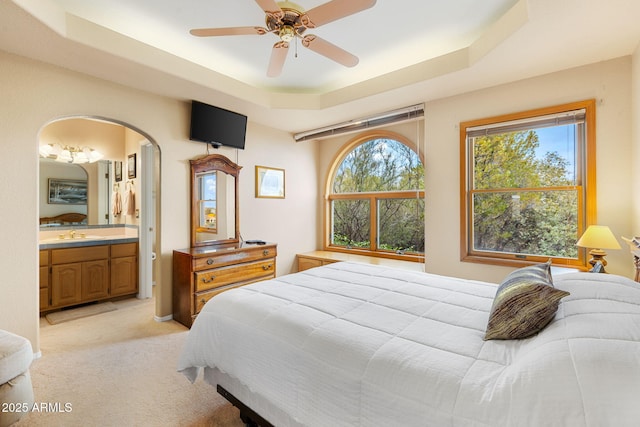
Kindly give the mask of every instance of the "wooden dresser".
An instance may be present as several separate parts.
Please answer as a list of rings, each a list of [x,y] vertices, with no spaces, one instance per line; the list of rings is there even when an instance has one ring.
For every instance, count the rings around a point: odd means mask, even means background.
[[[197,247],[173,251],[173,318],[186,326],[190,327],[205,303],[214,296],[226,290],[275,277],[276,273],[276,265],[277,245],[273,243],[258,245],[246,244],[228,244]]]

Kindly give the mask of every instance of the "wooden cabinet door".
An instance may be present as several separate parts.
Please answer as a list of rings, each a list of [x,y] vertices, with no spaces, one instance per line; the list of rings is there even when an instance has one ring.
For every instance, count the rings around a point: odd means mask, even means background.
[[[133,256],[131,257],[113,258],[111,261],[111,296],[122,295],[136,293],[138,289],[138,272],[137,257]]]
[[[52,266],[51,289],[52,307],[64,306],[79,303],[82,299],[82,263],[74,263],[72,264],[64,264]]]
[[[87,301],[105,298],[109,296],[108,265],[108,260],[97,260],[95,261],[87,261],[82,263],[82,289],[81,293],[83,301]]]
[[[49,305],[49,266],[40,266],[39,269],[39,281],[40,303],[40,310],[48,309]]]
[[[312,268],[318,267],[323,265],[322,261],[317,259],[309,258],[298,255],[298,272],[299,272]]]

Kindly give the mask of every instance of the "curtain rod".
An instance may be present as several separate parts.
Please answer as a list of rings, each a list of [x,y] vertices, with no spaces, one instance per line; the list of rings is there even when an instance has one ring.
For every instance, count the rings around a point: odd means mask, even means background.
[[[344,122],[320,128],[293,134],[293,136],[296,142],[304,141],[312,139],[319,139],[373,127],[378,126],[401,122],[418,118],[424,116],[424,103],[414,105],[354,120]]]

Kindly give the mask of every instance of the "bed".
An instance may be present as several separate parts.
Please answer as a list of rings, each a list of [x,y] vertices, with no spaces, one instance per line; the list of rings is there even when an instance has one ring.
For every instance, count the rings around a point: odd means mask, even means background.
[[[81,213],[72,212],[68,213],[65,213],[50,217],[40,217],[40,225],[53,226],[76,224],[86,224],[87,220],[87,215]]]
[[[346,262],[332,264],[227,291],[210,300],[199,314],[188,335],[177,368],[193,383],[200,375],[233,402],[260,418],[259,424],[286,426],[569,426],[637,425],[640,420],[640,297],[640,286],[631,280],[611,274],[572,273],[553,276],[554,287],[569,293],[558,305],[553,319],[541,332],[524,339],[485,340],[485,332],[498,285],[379,266]]]

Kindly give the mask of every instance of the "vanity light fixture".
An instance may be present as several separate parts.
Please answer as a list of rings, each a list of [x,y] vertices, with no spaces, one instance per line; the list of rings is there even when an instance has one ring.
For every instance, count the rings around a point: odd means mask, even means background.
[[[45,158],[52,158],[57,161],[67,163],[77,164],[88,163],[92,163],[101,159],[105,156],[96,150],[89,147],[62,146],[58,144],[43,144],[45,145],[40,145],[39,150],[40,155]]]

